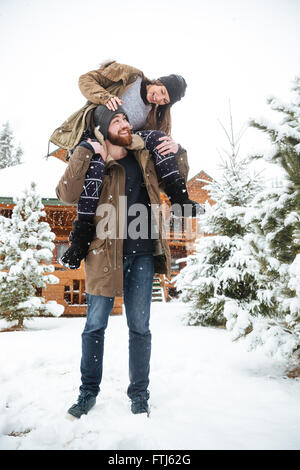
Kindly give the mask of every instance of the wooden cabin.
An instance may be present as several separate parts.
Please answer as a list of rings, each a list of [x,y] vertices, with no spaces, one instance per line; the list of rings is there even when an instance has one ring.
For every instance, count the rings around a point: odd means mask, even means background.
[[[45,208],[46,216],[44,220],[49,223],[51,230],[56,234],[52,263],[55,268],[54,275],[59,278],[59,284],[49,285],[45,289],[41,289],[39,295],[43,296],[46,301],[55,300],[65,307],[64,316],[84,316],[86,312],[85,281],[84,264],[83,261],[79,270],[73,270],[67,269],[59,264],[57,260],[69,246],[68,239],[73,223],[77,215],[77,206],[63,204],[56,198],[55,188],[59,179],[63,173],[66,160],[66,151],[62,149],[56,149],[48,159],[43,161],[43,168],[37,167],[36,173],[24,164],[0,170],[0,214],[10,218],[14,205],[8,180],[22,181],[22,188],[29,186],[31,179],[40,183],[37,188],[42,197],[42,202]],[[176,263],[179,259],[184,258],[193,252],[195,239],[203,235],[198,219],[189,219],[190,228],[183,233],[178,220],[175,224],[171,217],[170,230],[167,236],[171,252],[172,266],[172,275],[169,279],[163,275],[155,275],[153,286],[153,301],[167,301],[177,295],[172,279],[186,263]],[[204,187],[207,182],[211,181],[211,177],[201,170],[187,184],[190,198],[203,204],[207,199],[212,204]],[[112,314],[121,314],[123,302],[122,298],[116,296]],[[165,205],[165,215],[169,216],[168,212],[169,202],[167,197],[163,193],[160,198]],[[181,225],[186,219],[181,219]],[[44,177],[45,181],[39,181]],[[5,180],[6,184],[2,184]]]

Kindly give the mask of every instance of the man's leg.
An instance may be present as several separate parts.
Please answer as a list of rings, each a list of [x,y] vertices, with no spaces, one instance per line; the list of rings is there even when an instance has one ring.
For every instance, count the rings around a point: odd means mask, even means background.
[[[81,378],[82,383],[80,387],[80,394],[78,398],[78,402],[69,409],[68,413],[77,418],[80,418],[82,414],[87,414],[96,401],[96,397],[99,392],[102,376],[104,345],[104,335],[107,325],[109,316],[112,310],[114,302],[114,297],[95,296],[87,294],[87,315],[85,327],[82,336]]]
[[[82,384],[80,387],[80,391],[88,391],[92,393],[96,396],[99,392],[100,388],[99,388],[102,376],[104,345],[104,336],[108,321],[109,316],[112,310],[114,302],[114,297],[105,297],[100,295],[96,295],[87,294],[87,315],[85,327],[82,334],[82,347],[81,370],[81,378]]]
[[[129,373],[130,383],[127,392],[128,396],[132,401],[141,399],[147,401],[149,397],[148,385],[149,385],[150,360],[151,352],[151,334],[149,326],[153,279],[154,273],[154,259],[151,253],[146,255],[130,255],[124,257],[124,301],[129,331]]]

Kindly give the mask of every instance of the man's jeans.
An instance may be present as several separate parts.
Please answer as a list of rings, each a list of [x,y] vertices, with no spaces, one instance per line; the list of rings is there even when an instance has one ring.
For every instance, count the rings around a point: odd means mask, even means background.
[[[130,382],[127,392],[130,399],[141,397],[150,398],[148,393],[151,347],[151,333],[149,328],[150,312],[154,271],[154,259],[152,254],[140,255],[133,255],[123,256],[124,290],[124,301],[129,333],[129,376]],[[108,321],[114,302],[114,297],[96,296],[87,293],[87,317],[85,327],[82,335],[81,384],[80,391],[89,391],[95,396],[99,393],[102,376],[104,345],[104,336]]]

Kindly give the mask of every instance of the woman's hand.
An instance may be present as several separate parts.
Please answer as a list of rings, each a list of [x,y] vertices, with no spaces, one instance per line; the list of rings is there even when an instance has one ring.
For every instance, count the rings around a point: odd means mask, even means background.
[[[110,99],[106,104],[106,107],[112,111],[114,111],[118,109],[118,107],[122,105],[123,101],[124,100],[119,99],[119,98],[115,96],[111,98]]]
[[[93,147],[95,154],[100,154],[102,158],[104,161],[105,163],[107,156],[107,149],[105,143],[103,144],[105,145],[100,144],[100,142],[93,140],[89,139],[87,139],[87,142]]]
[[[174,142],[172,138],[168,136],[166,136],[159,138],[160,141],[164,141],[156,147],[156,150],[163,156],[169,153],[173,153],[175,154],[177,153],[179,149],[179,145],[178,144]]]

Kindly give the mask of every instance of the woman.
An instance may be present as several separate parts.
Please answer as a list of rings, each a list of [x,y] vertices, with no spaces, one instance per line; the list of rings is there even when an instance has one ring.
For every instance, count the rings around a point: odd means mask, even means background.
[[[186,85],[184,78],[178,75],[172,75],[161,77],[157,80],[148,80],[141,71],[130,66],[112,62],[103,64],[99,69],[83,74],[79,79],[79,87],[84,96],[88,99],[88,112],[83,119],[86,124],[81,140],[92,142],[95,138],[93,132],[95,125],[92,112],[98,104],[105,105],[110,111],[116,111],[120,105],[125,112],[134,132],[143,137],[145,148],[151,152],[154,158],[155,166],[158,176],[164,185],[164,189],[172,204],[192,204],[192,215],[196,216],[199,211],[199,205],[189,199],[184,179],[180,177],[175,156],[183,151],[179,145],[170,137],[171,125],[170,108],[185,95]],[[96,201],[99,196],[105,168],[104,164],[96,166],[98,174],[95,174],[95,166],[91,164],[92,170],[87,171],[84,193],[85,197],[80,199],[78,203],[78,219],[79,223],[74,225],[74,229],[78,231],[88,231],[93,222]],[[72,245],[60,260],[62,264],[72,269],[79,268],[81,260],[85,257],[88,246],[79,252]],[[94,202],[88,199],[88,190],[94,197]],[[97,185],[97,193],[95,198],[95,189]],[[95,158],[102,159],[98,154]],[[80,232],[75,236],[80,238]],[[60,129],[64,130],[64,124]]]
[[[128,107],[128,117],[135,130],[153,129],[162,131],[169,135],[171,130],[171,126],[170,109],[173,104],[178,101],[185,95],[186,83],[182,76],[176,75],[171,75],[155,80],[150,80],[144,76],[143,72],[133,67],[115,62],[109,62],[100,66],[98,70],[92,71],[79,77],[79,87],[83,95],[88,99],[90,103],[106,105],[110,110],[116,110],[121,103],[125,109]]]

